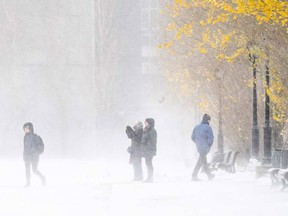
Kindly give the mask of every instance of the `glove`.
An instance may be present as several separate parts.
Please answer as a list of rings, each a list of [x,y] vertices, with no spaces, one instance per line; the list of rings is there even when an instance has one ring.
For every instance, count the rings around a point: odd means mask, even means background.
[[[130,126],[126,126],[126,132],[132,131],[133,130]]]

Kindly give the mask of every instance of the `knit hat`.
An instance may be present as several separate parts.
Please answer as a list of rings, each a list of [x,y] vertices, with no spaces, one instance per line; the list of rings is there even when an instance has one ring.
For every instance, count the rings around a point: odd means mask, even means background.
[[[202,120],[204,122],[209,122],[207,121],[211,120],[211,118],[208,114],[204,114]]]
[[[23,129],[26,128],[30,129],[30,132],[33,133],[34,133],[34,131],[33,124],[30,122],[28,122],[23,125]]]
[[[155,126],[155,122],[153,118],[147,118],[145,121],[149,124],[150,128],[153,128]]]
[[[143,129],[143,123],[140,121],[138,122],[133,126],[134,130],[141,129]]]

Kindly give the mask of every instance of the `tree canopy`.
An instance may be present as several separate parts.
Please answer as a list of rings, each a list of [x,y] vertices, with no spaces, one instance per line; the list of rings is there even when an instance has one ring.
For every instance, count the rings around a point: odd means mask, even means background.
[[[187,99],[191,104],[197,102],[200,109],[214,111],[216,114],[219,110],[218,100],[219,94],[219,79],[222,83],[221,92],[223,99],[224,122],[229,136],[237,143],[244,141],[248,145],[250,137],[249,125],[251,124],[251,111],[246,107],[251,107],[251,89],[253,82],[258,82],[258,95],[263,98],[265,91],[270,95],[273,119],[278,122],[284,122],[288,120],[288,105],[287,101],[288,87],[287,71],[288,67],[287,52],[288,46],[287,33],[288,11],[288,2],[283,0],[176,0],[167,0],[162,12],[165,19],[164,37],[159,47],[168,50],[164,57],[170,60],[167,63],[167,76],[174,89],[176,89],[180,97]],[[268,67],[272,78],[271,87],[266,86],[264,76]],[[252,68],[257,68],[259,80],[253,80],[252,73]],[[264,103],[260,103],[259,115],[263,117]],[[239,115],[244,117],[239,119]]]

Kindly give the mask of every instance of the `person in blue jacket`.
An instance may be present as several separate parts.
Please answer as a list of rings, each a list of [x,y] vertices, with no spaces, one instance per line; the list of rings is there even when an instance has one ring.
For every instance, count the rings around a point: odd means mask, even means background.
[[[204,114],[203,119],[202,117],[202,122],[194,128],[192,134],[191,138],[194,143],[196,143],[197,150],[199,154],[199,157],[192,174],[192,181],[199,181],[198,176],[199,171],[202,166],[203,166],[204,171],[207,175],[209,180],[212,180],[214,177],[214,175],[210,173],[210,171],[207,163],[207,159],[206,157],[209,152],[214,140],[214,137],[212,129],[209,123],[211,119],[211,118],[208,114]]]

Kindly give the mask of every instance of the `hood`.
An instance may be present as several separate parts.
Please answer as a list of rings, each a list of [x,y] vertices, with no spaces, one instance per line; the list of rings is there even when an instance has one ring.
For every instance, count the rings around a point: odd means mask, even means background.
[[[155,122],[153,118],[147,118],[145,121],[149,124],[149,128],[151,128],[151,129],[155,127]]]
[[[200,123],[205,124],[209,124],[209,120],[211,120],[211,118],[208,114],[204,114],[202,120],[202,122]]]
[[[25,123],[23,126],[23,130],[25,127],[29,128],[31,133],[35,133],[34,132],[33,124],[30,122]]]

